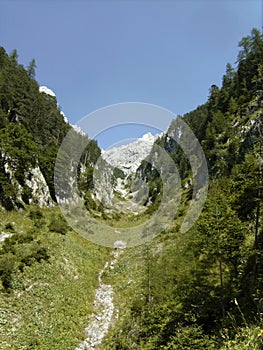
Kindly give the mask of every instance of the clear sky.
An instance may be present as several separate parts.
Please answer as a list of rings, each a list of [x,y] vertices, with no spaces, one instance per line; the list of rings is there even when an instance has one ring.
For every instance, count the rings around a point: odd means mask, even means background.
[[[262,0],[152,0],[118,0],[97,1],[43,0],[30,1],[18,0],[0,0],[0,43],[9,53],[14,49],[18,50],[19,62],[26,66],[33,57],[37,64],[36,79],[40,85],[46,85],[56,93],[59,104],[71,123],[77,123],[81,118],[99,108],[121,102],[141,102],[155,104],[168,109],[177,114],[184,114],[206,101],[211,84],[221,85],[221,80],[228,62],[234,65],[238,52],[238,43],[242,37],[249,35],[253,27],[262,28]]]

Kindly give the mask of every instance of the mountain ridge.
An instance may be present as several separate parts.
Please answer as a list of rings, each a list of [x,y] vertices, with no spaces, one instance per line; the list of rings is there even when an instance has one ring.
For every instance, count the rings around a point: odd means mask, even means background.
[[[146,244],[128,248],[120,255],[113,268],[104,269],[105,262],[110,261],[112,249],[93,244],[68,225],[55,203],[54,178],[54,166],[59,147],[70,126],[66,124],[57,106],[56,97],[39,92],[39,86],[18,63],[13,55],[7,56],[0,48],[0,168],[0,200],[7,210],[0,210],[0,328],[5,337],[0,337],[0,348],[72,349],[84,341],[88,315],[98,316],[92,303],[98,287],[109,284],[114,292],[113,305],[118,314],[101,344],[101,349],[187,349],[206,350],[245,349],[249,346],[255,350],[262,350],[263,330],[262,312],[263,308],[263,173],[262,168],[263,150],[263,38],[259,30],[253,29],[251,35],[241,40],[236,69],[228,64],[220,87],[211,85],[207,102],[182,117],[197,137],[205,154],[210,177],[207,198],[199,218],[187,233],[180,230],[189,209],[199,196],[192,198],[194,176],[191,162],[195,160],[194,143],[188,158],[174,139],[176,122],[172,122],[167,132],[156,139],[155,144],[167,153],[177,167],[182,185],[180,204],[171,224]],[[157,213],[162,199],[162,180],[158,171],[145,158],[130,179],[128,174],[132,168],[124,158],[124,171],[115,166],[119,161],[116,155],[111,166],[102,157],[96,143],[91,143],[78,164],[76,184],[86,207],[100,224],[93,227],[84,217],[76,217],[78,208],[74,208],[70,213],[77,225],[83,220],[90,236],[97,237],[110,232],[113,242],[122,229],[130,240],[130,228],[136,227],[143,238],[149,238],[151,229],[140,232],[140,223],[153,218],[153,224],[158,226],[159,220]],[[38,166],[45,179],[55,206],[49,209],[30,202],[35,185],[28,186],[28,171]],[[145,185],[149,189],[143,194],[142,213],[127,212],[133,194]],[[100,201],[92,197],[93,191],[101,189],[105,180],[110,181],[109,199],[102,190]],[[68,176],[63,165],[60,170],[64,177]],[[111,208],[104,202],[105,198],[112,201]],[[128,178],[123,190],[121,182]],[[73,134],[81,141],[81,134]],[[106,175],[100,169],[100,164]]]
[[[149,132],[136,140],[132,142],[118,147],[114,147],[106,151],[102,151],[102,158],[112,166],[121,169],[126,175],[130,175],[136,171],[143,159],[144,159],[149,155],[153,145],[156,140],[159,136],[159,135],[154,136]]]

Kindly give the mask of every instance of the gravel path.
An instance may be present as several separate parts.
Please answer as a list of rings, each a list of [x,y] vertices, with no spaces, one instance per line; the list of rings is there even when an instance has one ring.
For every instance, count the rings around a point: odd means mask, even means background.
[[[95,292],[95,297],[94,304],[95,312],[91,315],[89,325],[85,329],[86,339],[74,350],[86,350],[95,349],[102,341],[104,337],[107,333],[111,324],[114,312],[113,295],[114,294],[113,289],[111,285],[107,285],[102,282],[102,276],[106,269],[110,269],[113,270],[116,263],[119,257],[123,252],[126,246],[125,242],[117,241],[114,245],[114,249],[112,253],[113,258],[110,262],[106,262],[104,268],[100,271],[98,279],[99,283],[99,288]]]

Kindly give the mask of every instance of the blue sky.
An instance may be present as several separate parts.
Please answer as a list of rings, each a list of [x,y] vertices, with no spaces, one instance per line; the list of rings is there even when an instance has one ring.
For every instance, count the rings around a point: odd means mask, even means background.
[[[17,48],[20,63],[27,65],[31,59],[35,58],[37,65],[37,73],[36,78],[40,85],[46,85],[56,93],[59,104],[71,123],[76,123],[87,114],[105,106],[121,102],[141,102],[155,104],[181,115],[191,110],[206,101],[211,84],[220,85],[227,61],[234,65],[238,52],[238,43],[242,37],[249,35],[253,27],[260,29],[262,25],[262,0],[176,0],[172,1],[150,0],[119,1],[109,0],[77,1],[47,0],[28,1],[0,0],[0,44],[9,52]],[[105,148],[107,142],[101,141],[101,145]]]

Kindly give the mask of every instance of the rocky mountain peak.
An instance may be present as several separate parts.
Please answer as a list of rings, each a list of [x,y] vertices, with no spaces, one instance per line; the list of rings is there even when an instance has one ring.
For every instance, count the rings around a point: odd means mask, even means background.
[[[149,155],[153,145],[158,136],[158,135],[153,136],[150,132],[133,142],[123,145],[119,147],[115,147],[103,152],[101,157],[108,163],[112,166],[121,169],[126,175],[130,175],[135,172],[140,165],[143,159],[144,159]]]

